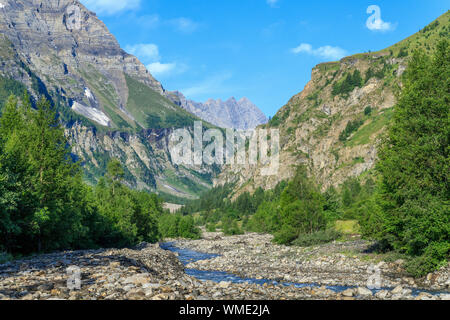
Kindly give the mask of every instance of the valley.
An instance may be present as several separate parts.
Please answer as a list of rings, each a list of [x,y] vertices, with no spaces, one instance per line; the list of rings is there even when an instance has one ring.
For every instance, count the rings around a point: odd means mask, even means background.
[[[169,55],[152,42],[125,46],[141,57],[126,52],[101,18],[117,29],[108,10],[95,14],[85,0],[0,0],[0,300],[420,300],[450,300],[449,118],[450,104],[450,11],[446,11],[415,33],[379,51],[351,54],[338,47],[324,46],[317,49],[305,43],[279,57],[267,46],[267,54],[277,58],[264,61],[265,52],[257,52],[252,60],[261,63],[249,82],[235,80],[230,69],[248,73],[240,47],[223,43],[200,48],[221,55],[228,47],[230,56],[213,72],[207,75],[208,64],[202,60],[197,69],[186,66],[196,60],[188,53],[199,49],[194,39],[211,26],[184,18],[170,19],[146,15],[136,20],[137,8],[117,7],[118,17],[142,24],[142,35],[155,27],[153,35],[168,47],[173,44],[160,34],[176,34],[177,54]],[[296,81],[294,95],[270,118],[242,92],[270,98],[285,75],[277,72],[277,80],[265,68],[281,66],[299,52],[324,63],[314,64],[309,81],[301,92]],[[193,81],[183,91],[168,91],[158,77],[166,81]],[[245,41],[268,41],[271,32],[266,28],[260,38],[253,33]],[[381,20],[363,32],[373,32],[372,28],[396,28]],[[211,64],[215,55],[196,53]],[[277,1],[266,1],[271,10]],[[289,72],[298,72],[292,64]]]

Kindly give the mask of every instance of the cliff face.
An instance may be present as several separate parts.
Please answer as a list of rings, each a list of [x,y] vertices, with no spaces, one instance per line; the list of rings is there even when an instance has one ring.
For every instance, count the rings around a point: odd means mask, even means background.
[[[268,120],[261,110],[247,98],[243,98],[238,101],[233,97],[226,101],[210,99],[204,103],[201,103],[186,99],[182,93],[178,92],[172,92],[168,95],[175,103],[184,109],[202,119],[219,127],[226,128],[230,128],[240,130],[244,130],[253,129],[262,124],[266,124]]]
[[[214,171],[210,168],[180,168],[172,164],[168,150],[168,135],[173,127],[188,125],[196,118],[170,101],[160,83],[152,76],[138,59],[122,50],[116,39],[94,13],[86,9],[79,1],[69,0],[1,0],[0,13],[0,77],[22,82],[34,98],[44,95],[51,100],[59,112],[74,151],[83,161],[89,179],[94,181],[104,174],[107,161],[113,157],[120,158],[127,172],[127,182],[134,187],[165,192],[179,196],[191,197],[209,186]]]
[[[88,106],[99,107],[95,98],[86,93],[87,89],[92,92],[96,88],[90,88],[86,74],[98,73],[99,77],[106,79],[116,94],[114,101],[119,108],[127,106],[128,92],[125,73],[142,82],[159,93],[163,93],[163,88],[137,59],[123,51],[114,37],[97,17],[77,1],[63,0],[16,0],[14,1],[4,1],[4,6],[0,11],[0,32],[8,38],[24,63],[40,78],[49,89],[58,88],[62,96],[80,103],[85,102]],[[70,6],[78,8],[80,21],[78,25],[70,20],[77,15],[70,11]],[[95,82],[101,79],[91,79]]]
[[[447,13],[415,35],[391,47],[376,53],[360,54],[345,58],[338,62],[320,64],[313,69],[311,79],[302,92],[294,96],[264,128],[280,129],[280,169],[276,176],[265,176],[261,175],[259,166],[240,166],[226,167],[217,179],[216,184],[236,182],[235,196],[245,191],[253,192],[258,187],[272,189],[279,181],[291,179],[298,164],[306,164],[324,189],[330,186],[338,186],[350,177],[357,177],[373,168],[377,158],[377,148],[381,137],[392,116],[397,93],[401,87],[401,77],[407,66],[409,56],[414,49],[421,48],[430,52],[438,40],[448,36],[450,29],[450,14]]]
[[[66,134],[72,143],[72,151],[78,155],[85,166],[87,178],[94,182],[98,176],[102,175],[109,159],[113,158],[120,159],[124,165],[126,174],[126,180],[129,186],[140,189],[157,190],[162,193],[190,199],[209,188],[215,172],[212,168],[205,166],[178,166],[173,164],[170,155],[169,148],[170,144],[169,137],[173,129],[147,129],[138,133],[114,132],[101,133],[92,128],[77,124],[66,130]]]

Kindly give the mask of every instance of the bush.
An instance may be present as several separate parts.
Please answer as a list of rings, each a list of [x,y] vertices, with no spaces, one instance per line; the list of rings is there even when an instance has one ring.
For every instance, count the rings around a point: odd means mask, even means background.
[[[249,220],[247,227],[249,231],[261,233],[272,233],[280,229],[280,225],[279,202],[265,202],[261,205],[260,205],[256,213]]]
[[[208,223],[206,226],[206,231],[211,232],[216,232],[216,225],[213,223]]]
[[[407,57],[409,54],[407,49],[405,48],[401,48],[397,56],[399,58]]]
[[[333,96],[341,95],[346,96],[347,96],[357,87],[361,87],[362,85],[363,80],[361,76],[361,74],[359,70],[355,70],[353,74],[349,73],[345,76],[343,80],[334,84],[332,92]]]
[[[340,238],[342,235],[341,233],[333,229],[327,229],[329,230],[320,231],[310,234],[303,234],[299,236],[296,240],[294,240],[292,244],[295,246],[306,247],[311,246],[328,243],[336,240]]]
[[[450,250],[450,243],[434,243],[428,246],[423,255],[414,258],[407,262],[406,269],[408,273],[417,278],[424,276],[433,271],[441,267],[446,265],[448,262]]]
[[[240,235],[244,234],[244,232],[239,226],[237,220],[228,219],[224,219],[224,220],[222,223],[222,231],[225,235],[229,236],[236,235]]]
[[[339,139],[340,141],[344,142],[355,132],[364,124],[364,121],[362,120],[355,120],[353,121],[349,121],[344,131],[340,134]]]
[[[13,258],[13,256],[5,252],[0,252],[0,265],[9,262],[7,261],[11,261]]]
[[[307,168],[304,166],[299,166],[295,176],[283,192],[280,199],[280,228],[275,234],[274,241],[279,244],[291,244],[299,235],[313,233],[325,229],[327,222],[326,217],[323,210],[325,201],[313,179],[310,179],[307,174]]]
[[[370,116],[371,115],[373,110],[371,106],[367,106],[364,111],[364,113],[366,116]]]

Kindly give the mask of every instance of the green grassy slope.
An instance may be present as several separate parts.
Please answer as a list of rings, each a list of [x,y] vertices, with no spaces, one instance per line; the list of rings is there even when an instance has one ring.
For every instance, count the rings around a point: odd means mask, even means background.
[[[200,119],[176,106],[169,100],[142,83],[127,75],[126,74],[127,85],[129,89],[129,96],[127,105],[127,109],[132,115],[143,127],[156,129],[165,128],[173,128],[189,126],[193,126],[193,122]]]

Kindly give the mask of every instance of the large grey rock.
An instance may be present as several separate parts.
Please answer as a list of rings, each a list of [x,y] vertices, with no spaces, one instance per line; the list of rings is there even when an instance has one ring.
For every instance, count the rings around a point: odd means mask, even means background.
[[[363,287],[359,287],[357,290],[357,294],[361,296],[371,296],[373,295],[372,291],[371,291],[368,289]]]

